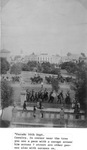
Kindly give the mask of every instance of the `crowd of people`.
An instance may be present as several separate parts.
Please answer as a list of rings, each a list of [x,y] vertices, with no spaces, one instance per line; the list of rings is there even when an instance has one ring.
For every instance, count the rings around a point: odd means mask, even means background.
[[[31,91],[27,90],[27,97],[26,101],[24,101],[23,107],[23,111],[26,110],[27,110],[27,102],[36,102],[36,105],[33,106],[33,116],[35,119],[36,115],[36,110],[38,109],[40,110],[41,118],[43,118],[43,112],[41,111],[43,108],[42,103],[46,101],[49,102],[53,103],[55,97],[53,91],[49,92],[48,92],[46,88],[42,93],[42,91],[36,92],[33,90],[30,92]],[[70,102],[73,110],[74,108],[74,112],[76,115],[77,120],[79,117],[80,107],[80,103],[76,100],[74,99],[71,103],[70,100],[70,95],[69,90],[66,94],[65,102],[66,104],[69,103],[70,105]],[[64,119],[64,112],[63,103],[64,105],[63,100],[64,100],[63,91],[61,91],[57,96],[57,103],[60,103],[62,105],[60,113],[60,119],[61,117],[60,121],[61,123]]]
[[[47,89],[45,89],[43,90],[45,91],[41,90],[37,92],[33,90],[31,91],[30,92],[27,88],[26,93],[27,93],[26,96],[26,101],[29,102],[35,102],[42,101],[43,102],[54,103],[55,96],[57,98],[56,102],[60,104],[65,103],[66,104],[70,104],[71,102],[71,101],[69,90],[66,94],[66,96],[64,99],[64,96],[63,91],[59,91],[61,92],[57,94],[54,94],[56,93],[52,91],[48,92]]]
[[[74,113],[76,114],[76,118],[78,119],[80,110],[80,103],[76,100],[74,99],[72,102],[70,97],[70,93],[68,90],[64,99],[64,96],[63,91],[60,91],[58,94],[54,95],[56,94],[52,91],[48,92],[47,89],[41,90],[37,92],[33,90],[31,91],[30,92],[27,88],[26,93],[26,101],[24,101],[23,108],[23,110],[27,110],[27,103],[30,102],[35,102],[36,104],[35,106],[34,104],[33,111],[33,115],[35,118],[35,113],[37,108],[40,109],[42,109],[43,108],[42,103],[45,102],[50,103],[54,103],[55,95],[57,99],[56,103],[58,103],[62,105],[65,104],[71,104],[72,109],[74,109]],[[42,116],[43,119],[43,113],[41,114]]]

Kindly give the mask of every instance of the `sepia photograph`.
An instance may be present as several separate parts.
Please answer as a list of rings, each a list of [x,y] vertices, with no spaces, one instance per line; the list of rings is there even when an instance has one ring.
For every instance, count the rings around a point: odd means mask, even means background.
[[[87,0],[1,0],[1,27],[0,66],[0,128],[87,128]]]

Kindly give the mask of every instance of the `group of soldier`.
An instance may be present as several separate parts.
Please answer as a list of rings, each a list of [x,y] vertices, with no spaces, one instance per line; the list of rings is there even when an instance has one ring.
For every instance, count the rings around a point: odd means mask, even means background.
[[[27,110],[27,102],[36,102],[37,104],[37,105],[33,107],[33,114],[34,112],[33,116],[35,117],[36,108],[41,109],[43,108],[42,103],[44,102],[53,103],[54,101],[55,96],[53,91],[49,92],[48,92],[46,88],[44,91],[35,92],[33,89],[31,92],[28,90],[26,91],[27,95],[26,97],[26,101],[24,101],[23,108],[23,110]],[[76,114],[76,118],[78,119],[80,110],[80,104],[79,102],[74,100],[74,101],[71,102],[69,90],[66,94],[65,100],[64,98],[63,91],[61,91],[57,96],[57,103],[60,103],[62,106],[65,102],[65,104],[71,104],[72,108],[73,110],[74,108],[74,113]],[[43,119],[43,113],[41,113],[42,117]],[[65,110],[61,109],[61,112]]]
[[[57,94],[54,94],[56,93],[52,91],[48,92],[47,89],[45,89],[43,90],[45,91],[41,90],[37,92],[33,90],[31,91],[30,92],[27,88],[26,93],[27,93],[26,96],[26,101],[29,102],[35,102],[42,101],[43,102],[54,103],[55,96],[57,98],[56,103],[63,104],[61,103],[70,104],[71,102],[71,100],[69,90],[66,94],[66,96],[64,99],[64,96],[63,91],[59,91],[61,92]]]

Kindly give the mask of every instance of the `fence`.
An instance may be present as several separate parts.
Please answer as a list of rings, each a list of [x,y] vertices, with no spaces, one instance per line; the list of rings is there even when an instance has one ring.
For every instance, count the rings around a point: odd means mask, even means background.
[[[33,109],[32,107],[29,107],[28,110],[23,111],[22,108],[17,108],[13,109],[12,115],[12,119],[11,124],[19,124],[20,127],[20,124],[23,125],[27,124],[27,126],[30,124],[32,124],[32,127],[34,123],[35,125],[39,126],[39,123],[42,123],[42,126],[46,126],[48,122],[52,124],[53,123],[54,125],[53,126],[57,127],[60,119],[60,109],[56,110],[58,109],[51,109],[49,108],[40,110],[36,110],[36,115],[35,119],[33,115],[34,115]],[[79,118],[77,120],[76,117],[76,113],[75,115],[74,110],[70,109],[69,111],[69,109],[65,109],[64,112],[64,120],[67,127],[69,125],[67,124],[72,124],[76,122],[86,121],[85,120],[85,112],[81,110],[79,114]]]

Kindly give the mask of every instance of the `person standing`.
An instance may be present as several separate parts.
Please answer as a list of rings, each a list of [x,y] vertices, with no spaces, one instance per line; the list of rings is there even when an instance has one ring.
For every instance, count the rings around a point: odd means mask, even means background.
[[[42,109],[42,100],[40,98],[39,103],[39,109]]]
[[[72,109],[75,109],[75,99],[73,97],[72,105]]]
[[[74,112],[77,120],[78,119],[79,119],[80,106],[80,104],[77,100],[76,102]]]
[[[41,82],[41,89],[43,89],[43,82]]]
[[[26,105],[26,101],[24,101],[23,107],[23,111],[26,110],[27,110]]]
[[[33,109],[33,116],[35,119],[36,115],[36,106],[34,106]]]
[[[64,124],[64,109],[62,105],[60,112],[60,124]]]

